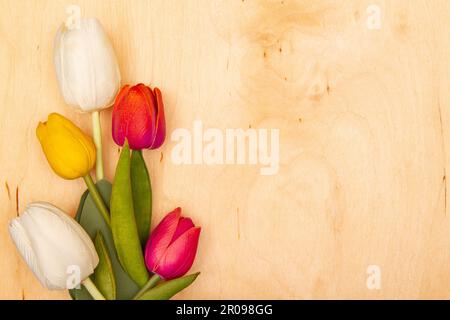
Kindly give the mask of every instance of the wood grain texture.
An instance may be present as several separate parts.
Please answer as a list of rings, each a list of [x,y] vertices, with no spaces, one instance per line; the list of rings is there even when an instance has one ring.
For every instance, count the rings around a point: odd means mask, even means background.
[[[450,117],[450,2],[446,0],[300,0],[296,1],[244,0],[158,0],[110,1],[0,0],[0,276],[0,299],[26,299],[69,298],[66,293],[48,291],[42,288],[17,254],[9,238],[6,225],[31,201],[49,201],[74,215],[83,188],[83,181],[63,181],[50,170],[35,136],[35,126],[51,112],[63,113],[87,131],[91,132],[89,115],[77,113],[65,105],[58,90],[52,62],[53,36],[66,16],[65,9],[69,4],[81,5],[84,15],[98,17],[111,38],[119,59],[124,84],[142,82],[158,86],[164,95],[169,136],[162,150],[144,152],[149,168],[154,190],[154,223],[175,206],[181,206],[203,228],[198,256],[192,270],[203,272],[195,283],[177,298],[360,298],[364,299],[399,298],[450,298],[450,229],[448,184]],[[205,127],[224,128],[280,128],[280,170],[276,176],[260,176],[258,166],[227,165],[209,166],[203,165],[181,166],[172,164],[170,153],[176,143],[169,138],[175,128],[191,128],[195,119],[201,119]],[[110,111],[102,113],[107,177],[111,180],[119,153],[110,136]],[[371,3],[381,7],[381,30],[368,30],[366,9]],[[366,283],[368,265],[378,265],[381,270],[381,290],[368,290]]]

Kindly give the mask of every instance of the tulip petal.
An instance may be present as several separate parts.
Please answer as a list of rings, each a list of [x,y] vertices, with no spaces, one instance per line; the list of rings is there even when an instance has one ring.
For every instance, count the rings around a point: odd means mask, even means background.
[[[42,146],[43,148],[44,146],[44,144],[47,140],[48,135],[47,124],[45,123],[39,122],[39,123],[36,129],[36,135]]]
[[[85,134],[75,125],[63,116],[56,113],[50,114],[46,123],[40,123],[37,128],[36,133],[48,161],[53,170],[59,175],[66,179],[75,179],[83,176],[91,170],[95,163],[96,157],[96,151],[94,143],[90,137]]]
[[[131,85],[124,85],[118,94],[115,100],[115,103],[120,105],[121,103],[128,93],[131,87],[129,86]],[[122,110],[123,112],[123,109]]]
[[[51,124],[55,123],[60,125],[65,128],[68,134],[77,142],[84,152],[82,153],[85,159],[87,168],[91,168],[88,171],[95,165],[96,157],[96,150],[95,145],[91,137],[85,134],[81,129],[74,125],[71,121],[64,117],[56,113],[51,113],[48,118]]]
[[[166,216],[151,233],[145,249],[145,259],[147,267],[150,271],[154,271],[157,266],[159,261],[165,253],[166,250],[169,246],[176,231],[181,213],[181,208],[178,207],[174,210],[168,214]]]
[[[149,135],[150,139],[146,148],[151,148],[151,144],[152,145],[156,135],[156,130],[157,130],[156,126],[157,116],[157,103],[156,98],[153,92],[150,87],[146,86],[143,84],[138,84],[137,87],[145,97],[148,102],[148,104],[146,105],[148,113],[149,121],[151,125],[151,129],[148,131],[151,131],[151,135]]]
[[[123,145],[126,138],[131,149],[136,150],[147,148],[154,149],[160,147],[164,141],[166,136],[164,109],[161,92],[157,87],[154,91],[149,87],[141,83],[131,87],[127,86],[122,89],[114,104],[113,115],[113,124],[112,129],[114,141],[119,145]]]
[[[52,284],[51,289],[67,289],[68,272],[70,268],[76,267],[79,271],[79,281],[83,280],[93,273],[98,263],[98,256],[92,245],[86,246],[86,239],[83,240],[77,230],[73,229],[73,224],[69,217],[58,209],[54,207],[47,209],[31,204],[26,208],[26,213],[21,216],[21,222],[23,226],[27,231],[39,264],[47,281]],[[76,286],[77,283],[70,284]]]
[[[128,141],[130,148],[134,150],[138,150],[150,147],[153,137],[153,130],[154,126],[152,118],[147,106],[152,103],[147,96],[144,90],[138,85],[131,88],[123,101],[123,111],[121,117],[122,126],[125,126],[124,136]]]
[[[156,132],[155,137],[151,146],[151,149],[156,149],[160,147],[163,143],[165,139],[166,133],[165,116],[164,112],[164,108],[161,91],[157,88],[154,88],[154,94],[156,97],[156,105],[157,109],[156,114]]]
[[[54,49],[54,63],[59,85],[65,100],[69,105],[76,106],[83,111],[93,111],[109,107],[118,91],[121,78],[117,59],[113,47],[100,23],[97,19],[80,19],[80,24],[79,28],[68,29],[65,25],[62,25],[55,38]]]
[[[190,229],[179,237],[177,240],[170,245],[162,259],[159,261],[159,265],[156,271],[156,273],[166,279],[171,279],[181,277],[190,270],[196,255],[199,237],[201,229],[200,227],[195,227]]]
[[[20,254],[29,267],[43,286],[48,288],[53,286],[46,279],[43,273],[38,264],[36,256],[33,249],[32,244],[28,236],[26,231],[20,223],[19,217],[11,221],[9,225],[9,229],[10,235]]]
[[[124,121],[124,113],[126,112],[124,100],[128,93],[130,89],[130,85],[125,85],[121,90],[116,98],[113,109],[112,118],[112,135],[115,142],[118,146],[123,146],[126,137],[127,129],[127,121]]]
[[[187,231],[195,226],[191,219],[189,218],[181,217],[179,220],[177,228],[172,238],[171,243],[175,242],[179,237]]]
[[[76,100],[67,84],[65,75],[64,74],[64,47],[65,37],[66,28],[64,23],[58,30],[55,37],[54,44],[54,62],[56,74],[60,88],[66,103],[72,106],[76,106],[78,105]]]
[[[154,139],[155,133],[155,127],[156,119],[155,114],[153,111],[155,104],[155,99],[149,88],[142,84],[139,84],[133,87],[135,93],[136,107],[131,113],[130,109],[131,116],[128,126],[127,138],[129,138],[130,148],[134,150],[138,150],[148,148],[150,147]]]
[[[137,85],[136,86],[136,87],[141,93],[145,95],[145,97],[148,102],[147,106],[148,108],[149,113],[152,117],[153,123],[154,125],[156,121],[157,103],[156,99],[153,92],[150,87],[147,86],[141,83]]]
[[[55,133],[50,134],[48,126],[48,121],[44,123],[39,123],[38,128],[37,126],[36,134],[40,142],[45,155],[51,167],[57,174],[66,179],[74,179],[79,177],[79,172],[72,165],[76,162],[71,162],[67,163],[60,152],[52,137]],[[65,135],[57,133],[59,140],[55,142],[57,142],[64,138]],[[61,145],[65,148],[67,142]]]
[[[24,213],[10,224],[10,231],[14,241],[25,260],[43,285],[50,289],[65,289],[69,286],[76,285],[93,273],[98,261],[98,257],[93,245],[88,236],[72,219],[59,209],[49,204],[43,203],[33,203],[28,205]],[[72,273],[75,277],[70,277]],[[69,278],[72,283],[68,283]]]
[[[79,235],[84,244],[87,248],[92,262],[93,269],[98,265],[99,258],[94,245],[91,239],[87,233],[74,219],[69,216],[59,208],[49,203],[43,202],[33,202],[28,205],[27,208],[33,207],[37,207],[49,210],[56,215],[62,220],[71,226],[75,232]]]

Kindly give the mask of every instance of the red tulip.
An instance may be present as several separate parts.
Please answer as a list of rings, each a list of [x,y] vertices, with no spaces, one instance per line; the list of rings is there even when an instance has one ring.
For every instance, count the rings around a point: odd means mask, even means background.
[[[126,138],[131,149],[138,150],[147,148],[154,149],[159,148],[165,140],[165,123],[164,110],[161,91],[157,88],[152,89],[144,84],[140,84],[133,86],[127,85],[123,87],[116,98],[113,109],[112,120],[112,136],[117,145],[123,146]]]
[[[196,227],[190,218],[181,217],[181,208],[177,208],[168,214],[152,232],[145,248],[145,261],[148,269],[152,272],[157,274],[164,279],[172,279],[180,277],[187,273],[193,263],[196,254],[201,227]]]

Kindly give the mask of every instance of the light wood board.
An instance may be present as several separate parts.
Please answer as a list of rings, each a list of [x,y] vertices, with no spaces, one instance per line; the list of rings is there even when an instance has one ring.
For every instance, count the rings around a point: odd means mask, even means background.
[[[312,1],[192,0],[106,1],[0,0],[0,299],[66,299],[66,292],[50,292],[40,286],[18,255],[10,240],[6,225],[32,201],[49,201],[73,215],[84,187],[83,181],[63,181],[50,170],[35,136],[35,126],[51,112],[64,114],[90,133],[90,115],[77,113],[65,104],[58,89],[52,61],[53,38],[58,27],[66,18],[65,8],[70,4],[81,5],[84,16],[98,17],[111,39],[119,59],[124,84],[143,82],[161,88],[164,96],[169,137],[161,150],[144,152],[151,174],[154,192],[154,224],[169,210],[179,205],[202,229],[198,255],[192,270],[203,272],[197,281],[176,298],[230,298],[259,299],[360,298],[364,299],[399,298],[450,298],[450,225],[447,169],[449,165],[450,121],[450,1],[446,0],[316,0]],[[171,152],[176,143],[169,138],[175,128],[190,128],[197,118],[207,128],[280,128],[280,170],[275,176],[261,176],[258,165],[175,165],[171,160]],[[118,149],[111,140],[110,110],[102,113],[107,177],[111,180],[118,157]],[[367,270],[370,265],[380,266],[381,289],[369,291]],[[382,25],[378,31],[368,28],[371,4],[379,5]]]

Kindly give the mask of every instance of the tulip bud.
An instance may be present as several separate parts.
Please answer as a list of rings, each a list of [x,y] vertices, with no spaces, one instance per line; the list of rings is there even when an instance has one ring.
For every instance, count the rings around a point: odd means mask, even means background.
[[[53,113],[48,116],[48,121],[44,123],[39,123],[36,133],[48,161],[53,170],[60,176],[66,179],[73,179],[86,176],[95,164],[96,156],[96,151],[95,146],[91,138],[85,134],[76,126],[70,121],[61,115]]]
[[[177,208],[168,214],[152,232],[146,246],[145,253],[145,258],[147,269],[165,279],[172,279],[180,277],[187,273],[192,265],[196,254],[201,227],[195,227],[190,218],[181,217],[181,208]]]
[[[131,149],[138,150],[147,148],[156,149],[160,147],[165,139],[165,123],[164,110],[161,92],[158,88],[152,89],[142,84],[139,84],[131,87],[128,85],[124,86],[118,95],[114,104],[112,119],[112,135],[114,140],[118,145],[122,146],[126,138]]]
[[[91,111],[98,110],[109,107],[113,102],[116,95],[120,87],[120,72],[116,56],[113,48],[101,25],[97,19],[80,19],[78,27],[70,29],[65,25],[61,26],[56,35],[54,47],[54,63],[60,89],[67,104],[77,107],[83,111]]]
[[[75,287],[92,274],[99,261],[95,248],[89,236],[77,222],[59,209],[48,203],[39,202],[28,205],[24,213],[10,222],[9,231],[13,241],[24,260],[31,269],[42,285],[50,289],[70,289]]]

